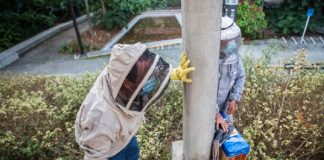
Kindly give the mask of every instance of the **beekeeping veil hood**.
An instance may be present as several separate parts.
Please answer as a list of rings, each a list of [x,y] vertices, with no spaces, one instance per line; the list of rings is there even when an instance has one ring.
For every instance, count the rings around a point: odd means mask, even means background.
[[[115,45],[112,50],[110,61],[107,67],[101,72],[80,108],[77,115],[75,123],[75,132],[76,140],[80,146],[84,151],[85,155],[84,159],[99,160],[114,156],[126,146],[142,124],[145,111],[149,105],[161,95],[169,82],[170,76],[171,66],[156,54],[149,52],[144,44],[138,43],[131,45]]]
[[[221,38],[220,55],[220,59],[233,58],[237,57],[239,49],[241,42],[241,31],[240,29],[232,19],[226,16],[224,17],[222,17],[221,32]]]
[[[138,43],[134,45],[118,45],[114,47],[112,56],[108,67],[108,71],[111,82],[111,88],[113,96],[117,103],[118,107],[131,111],[140,112],[144,112],[164,91],[170,79],[171,66],[166,62],[158,55],[153,53],[146,49],[145,45]]]

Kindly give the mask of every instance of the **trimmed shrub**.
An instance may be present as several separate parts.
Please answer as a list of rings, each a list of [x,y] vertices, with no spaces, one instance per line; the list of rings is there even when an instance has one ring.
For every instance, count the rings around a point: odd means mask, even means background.
[[[237,128],[251,144],[252,149],[248,159],[318,159],[323,156],[324,144],[324,130],[322,122],[324,121],[324,73],[319,70],[310,71],[303,69],[310,65],[305,60],[305,54],[303,50],[298,58],[293,59],[294,68],[289,72],[281,68],[268,68],[267,60],[255,61],[245,57],[245,67],[247,75],[244,97],[238,111],[235,115],[235,124]],[[20,76],[0,75],[0,160],[15,159],[82,159],[83,153],[75,142],[73,124],[78,109],[93,84],[97,74],[80,77],[50,76],[30,76],[26,75]],[[183,95],[181,83],[172,82],[163,97],[152,106],[146,114],[147,121],[140,129],[137,134],[141,149],[141,159],[147,160],[156,159],[171,159],[171,141],[182,139],[182,109]]]
[[[55,158],[74,159],[81,159],[83,153],[79,151],[74,139],[74,131],[73,126],[76,113],[89,90],[94,80],[94,76],[86,76],[80,79],[69,77],[55,77],[15,76],[1,75],[0,86],[0,145],[0,159],[51,159]]]

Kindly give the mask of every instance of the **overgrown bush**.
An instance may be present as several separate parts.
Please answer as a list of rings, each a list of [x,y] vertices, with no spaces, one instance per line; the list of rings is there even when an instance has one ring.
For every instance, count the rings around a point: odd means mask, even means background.
[[[304,70],[308,64],[304,58],[306,54],[302,53],[299,58],[293,59],[294,69],[290,71],[279,68],[270,68],[267,64],[267,60],[255,61],[246,57],[245,64],[247,79],[243,100],[235,117],[235,124],[237,128],[249,142],[252,148],[249,159],[319,159],[324,153],[324,130],[323,126],[324,116],[324,72],[317,70]],[[77,110],[94,82],[96,75],[89,75],[82,77],[26,76],[18,76],[0,75],[0,159],[4,160],[9,159],[81,159],[83,154],[75,142],[74,137],[73,124]],[[170,159],[170,149],[172,141],[182,139],[182,108],[183,96],[181,83],[172,82],[163,97],[148,110],[146,123],[140,129],[137,134],[141,149],[141,159],[147,160],[156,159]]]
[[[297,33],[301,34],[303,30],[304,26],[306,22],[306,13],[308,8],[311,7],[315,8],[315,12],[313,17],[311,17],[309,24],[309,29],[311,30],[317,27],[323,26],[324,22],[324,1],[320,0],[315,0],[311,1],[307,0],[284,0],[283,4],[278,8],[273,9],[275,8],[267,9],[265,10],[267,21],[268,19],[269,24],[269,28],[275,32],[282,34],[297,34]]]
[[[98,1],[94,1],[92,5],[92,9],[90,9],[94,12],[95,16],[93,17],[93,21],[95,25],[102,25],[109,30],[111,30],[115,28],[120,28],[126,26],[130,18],[135,15],[141,12],[146,10],[150,5],[150,1],[148,0],[102,0],[104,1],[105,11],[103,11],[102,6],[102,4]]]
[[[265,15],[262,7],[258,6],[253,2],[249,2],[249,0],[244,0],[243,2],[239,4],[237,12],[237,24],[241,29],[243,36],[252,39],[262,38],[262,32],[267,26],[267,22],[265,19]]]
[[[236,123],[237,127],[241,130],[251,145],[252,149],[250,156],[253,159],[317,159],[324,154],[324,129],[322,123],[324,120],[324,75],[323,71],[317,70],[310,71],[302,68],[311,68],[309,63],[305,59],[305,51],[303,50],[291,61],[295,68],[291,70],[285,70],[281,68],[271,68],[265,63],[254,62],[250,60],[246,61],[247,78],[245,88],[244,98],[237,115]]]
[[[70,13],[68,1],[54,0],[36,0],[32,1],[28,0],[21,0],[17,1],[0,1],[0,52],[46,29],[52,26],[56,23],[69,19],[70,19]],[[75,8],[79,10],[83,8],[83,0],[75,0]]]
[[[76,113],[94,81],[97,75],[89,75],[81,78],[45,76],[20,76],[0,75],[0,82],[0,159],[4,160],[9,159],[81,159],[83,154],[75,142],[73,125]],[[149,159],[161,157],[166,157],[169,151],[170,142],[181,135],[182,124],[180,120],[182,116],[182,100],[181,91],[178,84],[171,84],[164,99],[156,103],[149,112],[147,116],[147,123],[142,127],[138,133],[138,139],[142,148],[141,155],[144,159]],[[157,106],[165,106],[162,108]]]

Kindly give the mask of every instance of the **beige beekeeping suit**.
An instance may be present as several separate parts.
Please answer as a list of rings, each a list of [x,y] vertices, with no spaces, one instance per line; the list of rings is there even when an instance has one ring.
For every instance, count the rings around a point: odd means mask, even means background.
[[[166,76],[164,76],[154,94],[141,111],[134,111],[130,109],[130,106],[143,87],[145,83],[153,74],[157,69],[158,63],[162,60],[157,54],[155,57],[153,63],[145,76],[126,105],[122,105],[115,100],[125,79],[134,65],[142,54],[146,51],[146,46],[140,43],[132,45],[115,45],[113,48],[109,65],[101,72],[80,108],[77,114],[75,125],[75,132],[76,140],[79,144],[81,149],[83,149],[85,154],[84,159],[106,159],[115,155],[124,148],[135,134],[142,123],[145,110],[159,95],[166,86],[170,78],[171,65],[170,67],[168,63],[168,68]]]

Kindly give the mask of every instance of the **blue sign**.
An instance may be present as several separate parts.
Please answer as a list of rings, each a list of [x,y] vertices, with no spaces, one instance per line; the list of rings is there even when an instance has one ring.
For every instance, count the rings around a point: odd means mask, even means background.
[[[310,17],[314,15],[314,10],[315,12],[314,8],[309,8],[307,11],[306,16]]]

